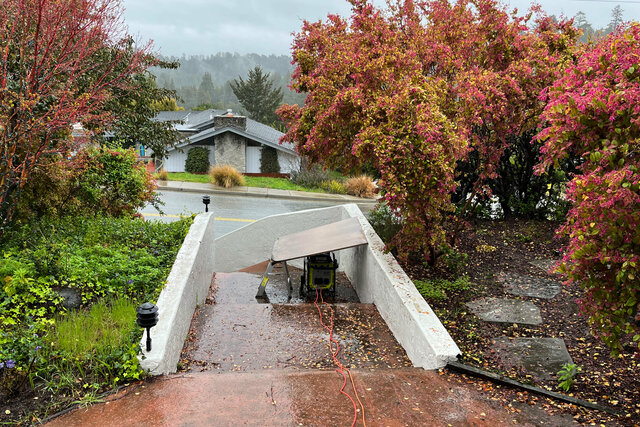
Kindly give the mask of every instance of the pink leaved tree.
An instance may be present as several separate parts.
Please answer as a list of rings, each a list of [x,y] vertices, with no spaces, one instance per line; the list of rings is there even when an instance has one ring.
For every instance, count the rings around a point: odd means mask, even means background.
[[[566,194],[573,206],[561,231],[569,240],[568,249],[560,267],[561,271],[567,273],[569,283],[579,283],[585,292],[581,302],[582,312],[589,316],[589,323],[615,355],[633,334],[632,341],[640,342],[638,307],[640,300],[640,37],[640,24],[635,23],[612,34],[598,42],[594,49],[584,54],[576,65],[554,84],[548,94],[549,102],[541,118],[548,124],[537,137],[545,143],[540,171],[572,154],[582,157],[580,172],[568,185]]]

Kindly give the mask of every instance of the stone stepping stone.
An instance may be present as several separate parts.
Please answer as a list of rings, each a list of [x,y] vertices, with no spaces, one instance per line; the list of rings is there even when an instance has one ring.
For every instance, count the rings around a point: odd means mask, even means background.
[[[513,295],[549,299],[554,298],[561,290],[561,283],[554,280],[532,276],[503,272],[498,275],[497,280],[503,283],[505,290]]]
[[[568,352],[565,344],[563,340],[559,338],[514,338],[501,337],[493,339],[492,349],[504,365],[512,367],[519,367],[543,380],[549,380],[554,379],[557,373],[564,364],[569,364],[573,363],[572,359]]]
[[[554,266],[558,260],[554,259],[539,259],[530,261],[528,263],[539,268],[548,273],[551,273],[551,270]]]
[[[482,298],[466,304],[469,309],[477,316],[481,319],[488,322],[505,323],[513,323],[531,325],[539,325],[542,321],[539,308],[534,303],[503,298]]]

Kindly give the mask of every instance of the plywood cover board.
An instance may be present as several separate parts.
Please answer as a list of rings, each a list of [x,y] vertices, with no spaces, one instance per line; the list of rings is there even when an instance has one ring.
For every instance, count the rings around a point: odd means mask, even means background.
[[[277,239],[272,250],[272,261],[279,262],[295,259],[322,253],[335,251],[348,248],[368,244],[358,218],[351,218],[344,220],[296,233],[283,236]]]

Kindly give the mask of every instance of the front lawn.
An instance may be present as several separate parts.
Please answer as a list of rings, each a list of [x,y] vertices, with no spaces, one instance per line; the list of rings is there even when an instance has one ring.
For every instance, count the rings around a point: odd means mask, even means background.
[[[298,191],[313,192],[318,192],[325,193],[326,191],[318,187],[310,188],[295,184],[285,178],[260,177],[248,176],[244,176],[246,186],[250,187],[267,188]],[[195,174],[184,172],[170,172],[168,175],[168,180],[173,181],[193,182],[202,183],[209,183],[209,174]]]

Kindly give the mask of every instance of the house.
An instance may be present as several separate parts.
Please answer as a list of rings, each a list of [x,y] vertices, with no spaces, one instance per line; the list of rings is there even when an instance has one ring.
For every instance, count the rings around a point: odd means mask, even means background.
[[[230,110],[210,110],[200,111],[171,111],[161,112],[153,119],[160,121],[170,121],[179,123],[174,126],[185,138],[175,147],[169,150],[166,158],[162,160],[162,166],[169,172],[184,172],[185,163],[189,149],[196,147],[205,147],[209,149],[209,160],[211,165],[220,165],[227,164],[232,166],[242,173],[260,173],[261,149],[266,146],[275,148],[277,152],[281,173],[289,173],[300,169],[300,157],[296,152],[292,143],[279,143],[280,139],[284,134],[268,126],[234,113]]]

